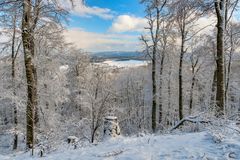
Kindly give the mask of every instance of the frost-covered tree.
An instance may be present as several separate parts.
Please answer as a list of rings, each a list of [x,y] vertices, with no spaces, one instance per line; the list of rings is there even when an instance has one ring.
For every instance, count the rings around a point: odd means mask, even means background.
[[[216,77],[217,81],[216,100],[216,108],[217,106],[216,112],[217,110],[216,116],[220,116],[224,115],[225,101],[225,89],[226,91],[225,82],[225,50],[226,48],[224,40],[225,38],[225,33],[227,25],[233,14],[234,10],[235,10],[238,3],[238,0],[230,1],[232,0],[215,0],[214,3],[216,16],[217,18],[217,26],[216,24],[217,30],[217,51],[216,56],[217,72]]]
[[[157,59],[157,55],[159,51],[158,48],[160,37],[160,32],[161,18],[163,13],[164,15],[164,8],[167,3],[167,0],[142,0],[141,2],[145,4],[146,6],[146,18],[148,22],[148,26],[146,26],[147,32],[150,34],[147,37],[142,35],[140,39],[144,44],[146,49],[146,54],[150,57],[152,64],[152,114],[152,128],[153,132],[156,132],[157,124],[157,80],[156,73],[157,69],[156,67]],[[159,107],[160,113],[161,113],[162,108],[161,104]],[[160,119],[162,118],[160,115]]]

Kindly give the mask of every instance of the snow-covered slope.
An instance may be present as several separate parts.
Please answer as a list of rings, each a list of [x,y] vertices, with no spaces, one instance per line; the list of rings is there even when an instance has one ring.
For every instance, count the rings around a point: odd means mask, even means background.
[[[169,135],[157,136],[149,135],[141,137],[121,137],[101,143],[95,146],[94,145],[83,148],[75,149],[69,146],[62,147],[56,151],[49,154],[44,157],[40,158],[36,155],[35,157],[31,157],[29,153],[19,153],[15,155],[1,156],[0,154],[0,160],[26,160],[30,159],[59,160],[126,160],[205,160],[209,160],[240,159],[240,139],[236,138],[232,139],[226,139],[218,144],[214,139],[213,136],[207,132],[201,132],[199,133],[192,133],[176,135]]]

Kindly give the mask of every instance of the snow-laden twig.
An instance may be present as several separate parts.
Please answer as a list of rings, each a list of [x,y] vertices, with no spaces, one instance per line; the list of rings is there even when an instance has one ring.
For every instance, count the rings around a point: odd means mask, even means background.
[[[240,117],[240,112],[238,112],[234,114],[229,116],[228,117],[227,119],[233,120],[234,118],[239,117]]]

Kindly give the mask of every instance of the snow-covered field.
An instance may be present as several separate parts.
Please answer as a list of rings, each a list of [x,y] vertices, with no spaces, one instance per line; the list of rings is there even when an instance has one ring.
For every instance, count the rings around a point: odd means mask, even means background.
[[[188,133],[173,135],[164,135],[158,136],[148,135],[141,137],[121,137],[100,143],[96,146],[92,145],[84,148],[79,148],[74,150],[71,146],[66,145],[55,151],[40,158],[37,155],[33,157],[30,156],[30,152],[26,153],[18,153],[14,155],[0,155],[0,160],[28,160],[32,159],[53,160],[221,160],[240,159],[240,136],[235,136],[231,135],[230,138],[222,139],[224,140],[219,143],[213,135],[206,131],[205,132],[193,133]]]
[[[148,63],[148,61],[134,60],[119,61],[111,60],[107,60],[101,63],[104,64],[108,65],[112,67],[125,68],[133,67],[146,66]]]

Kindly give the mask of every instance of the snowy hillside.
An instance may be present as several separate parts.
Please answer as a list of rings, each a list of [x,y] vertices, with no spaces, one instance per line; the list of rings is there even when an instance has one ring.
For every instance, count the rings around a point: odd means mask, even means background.
[[[149,135],[141,137],[121,137],[104,142],[99,144],[95,146],[94,145],[74,150],[72,146],[65,145],[58,150],[47,155],[42,158],[36,155],[34,158],[30,156],[30,153],[17,153],[16,155],[6,156],[0,156],[0,160],[26,160],[30,159],[63,160],[131,160],[211,160],[240,159],[240,153],[239,155],[240,145],[240,138],[232,133],[231,138],[224,139],[220,142],[217,136],[212,136],[213,134],[206,131],[205,132],[193,133],[189,133],[173,135],[167,135],[157,136]]]

